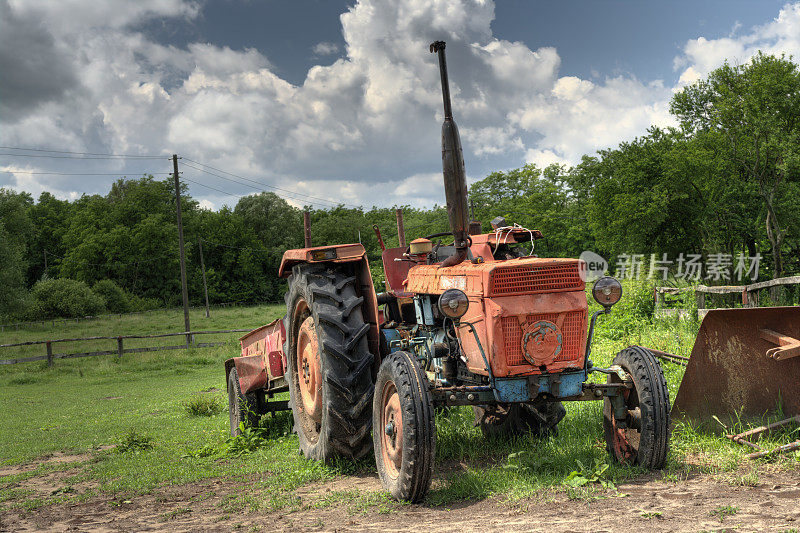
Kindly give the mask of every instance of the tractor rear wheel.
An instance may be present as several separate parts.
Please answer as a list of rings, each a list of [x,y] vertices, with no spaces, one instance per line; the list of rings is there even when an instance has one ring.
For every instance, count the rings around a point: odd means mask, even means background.
[[[229,418],[230,432],[232,437],[238,436],[241,432],[241,424],[243,423],[247,426],[253,426],[257,424],[256,403],[255,399],[251,394],[246,395],[242,394],[236,368],[235,367],[230,370],[228,377],[228,384],[227,384],[229,404]]]
[[[627,412],[625,427],[619,427],[613,414],[612,403],[607,397],[604,401],[603,420],[604,432],[608,450],[618,461],[635,464],[648,469],[659,469],[664,466],[668,450],[670,433],[669,398],[667,385],[660,364],[652,353],[645,349],[637,346],[632,346],[621,351],[614,357],[613,364],[622,367],[632,380],[634,388],[623,391]],[[621,383],[620,377],[612,374],[608,376],[608,383]]]
[[[374,359],[368,348],[367,333],[370,325],[364,321],[361,306],[365,299],[356,293],[356,278],[346,266],[337,267],[309,264],[295,265],[289,280],[289,288],[285,298],[288,307],[285,322],[286,340],[283,348],[287,358],[287,381],[289,385],[290,403],[302,453],[306,458],[327,461],[337,456],[358,459],[371,450],[370,430],[372,426],[371,408],[374,385],[372,375]]]
[[[428,380],[413,355],[407,352],[398,351],[386,356],[378,370],[373,407],[373,440],[377,468],[383,487],[399,500],[418,502],[424,498],[430,487],[433,469],[436,441],[436,433],[432,400]]]
[[[566,411],[561,402],[548,402],[534,405],[528,404],[508,404],[473,406],[475,417],[475,425],[480,426],[483,437],[492,438],[528,435],[543,437],[557,432],[556,425],[566,416]]]

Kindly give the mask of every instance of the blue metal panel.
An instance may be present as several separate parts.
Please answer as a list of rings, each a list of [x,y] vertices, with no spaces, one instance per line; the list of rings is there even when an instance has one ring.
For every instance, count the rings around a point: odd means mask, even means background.
[[[582,393],[582,385],[586,379],[586,373],[582,371],[578,372],[544,375],[538,377],[538,394],[549,393],[556,397],[566,397],[578,395]]]
[[[527,378],[495,378],[495,399],[499,402],[507,403],[526,402],[533,400],[537,395],[547,393],[559,398],[575,396],[582,394],[582,385],[586,379],[585,371],[557,374],[549,374]]]
[[[505,403],[528,402],[530,398],[527,378],[495,378],[495,397],[497,401]]]
[[[390,353],[397,351],[401,349],[401,337],[399,333],[396,329],[390,328],[385,328],[381,330],[386,338]]]

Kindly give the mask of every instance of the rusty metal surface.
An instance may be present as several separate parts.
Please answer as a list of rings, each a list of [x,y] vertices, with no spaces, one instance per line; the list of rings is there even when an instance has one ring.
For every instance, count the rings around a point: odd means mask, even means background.
[[[382,260],[387,288],[388,291],[398,297],[411,296],[412,293],[404,291],[404,287],[403,283],[406,279],[410,268],[417,264],[407,260],[403,260],[403,255],[407,248],[405,247],[387,248],[382,253]]]
[[[240,387],[242,395],[252,391],[265,388],[267,381],[267,375],[264,357],[261,355],[255,355],[251,356],[239,357],[233,359],[234,364],[238,374]]]
[[[784,414],[788,416],[800,414],[800,358],[781,360],[771,359],[766,353],[776,345],[762,338],[759,330],[766,329],[794,338],[800,338],[800,306],[787,307],[728,309],[710,310],[703,320],[672,410],[672,418],[687,418],[703,421],[714,415],[727,418],[739,412],[743,417],[757,417],[775,409],[781,401]]]
[[[272,380],[284,375],[286,366],[283,345],[285,338],[285,331],[282,319],[277,319],[271,323],[254,330],[240,338],[241,352],[242,357],[258,356],[264,359],[264,366],[268,371],[267,380]],[[241,371],[239,373],[241,382]]]
[[[365,250],[362,244],[355,243],[353,244],[346,244],[297,249],[291,249],[284,252],[278,273],[278,277],[288,277],[291,273],[291,269],[293,265],[306,262],[310,263],[319,262],[341,263],[357,261],[367,256]],[[336,259],[323,259],[317,260],[312,257],[312,252],[322,250],[331,250],[336,249]]]
[[[466,259],[468,243],[468,211],[466,175],[462,147],[458,130],[453,117],[450,95],[445,49],[446,45],[443,41],[436,41],[430,45],[430,52],[438,54],[444,109],[444,121],[442,125],[442,151],[443,175],[446,203],[450,225],[454,238],[456,253],[445,260],[443,264],[448,267],[457,264]]]

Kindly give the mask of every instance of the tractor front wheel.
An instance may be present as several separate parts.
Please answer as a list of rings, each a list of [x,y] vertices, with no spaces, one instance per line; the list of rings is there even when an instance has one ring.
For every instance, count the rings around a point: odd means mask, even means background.
[[[622,392],[626,410],[626,419],[622,425],[614,418],[612,402],[607,397],[604,401],[604,432],[608,451],[620,462],[638,465],[648,469],[661,469],[665,463],[669,444],[670,428],[668,388],[660,364],[651,352],[638,346],[632,346],[621,351],[614,357],[613,364],[622,367],[631,379],[633,387]],[[623,383],[619,377],[613,374],[608,376],[608,383]]]
[[[378,372],[373,403],[373,444],[377,468],[383,487],[399,500],[417,502],[423,499],[430,487],[435,453],[436,435],[432,400],[427,379],[413,355],[407,352],[396,351],[384,359]]]

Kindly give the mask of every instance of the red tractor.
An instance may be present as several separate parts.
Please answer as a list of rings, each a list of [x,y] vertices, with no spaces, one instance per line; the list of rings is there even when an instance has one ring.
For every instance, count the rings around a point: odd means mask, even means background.
[[[226,361],[232,433],[252,414],[291,408],[302,454],[322,462],[337,457],[360,458],[373,450],[381,483],[396,498],[413,502],[423,498],[430,487],[436,443],[435,407],[470,405],[484,434],[549,434],[566,414],[562,401],[604,400],[604,430],[608,449],[617,459],[652,469],[662,468],[667,454],[670,430],[668,389],[658,360],[647,350],[635,346],[620,351],[609,368],[595,367],[589,357],[595,321],[623,296],[620,282],[607,276],[594,283],[593,296],[603,307],[590,318],[580,260],[538,258],[523,251],[523,244],[542,237],[541,232],[506,226],[499,220],[493,234],[470,234],[467,216],[467,190],[461,145],[450,103],[444,42],[434,42],[430,51],[438,53],[444,104],[442,151],[445,189],[451,232],[414,240],[407,246],[384,249],[382,256],[387,291],[375,292],[363,245],[351,244],[287,250],[278,274],[288,279],[285,319],[256,330],[242,339],[242,356]],[[289,402],[269,401],[275,394],[289,390]],[[587,381],[591,373],[606,374],[605,384]],[[452,239],[451,244],[432,243],[443,236]]]

